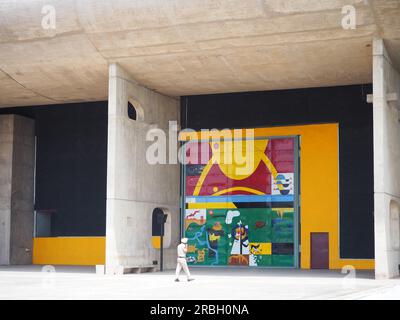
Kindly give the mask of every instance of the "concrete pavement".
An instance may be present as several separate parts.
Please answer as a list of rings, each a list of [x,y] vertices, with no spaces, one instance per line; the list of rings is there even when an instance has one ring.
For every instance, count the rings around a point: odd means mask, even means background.
[[[187,283],[182,276],[180,283],[173,282],[174,276],[172,271],[116,276],[96,275],[94,267],[55,267],[55,273],[49,272],[43,272],[40,266],[13,267],[0,267],[0,299],[149,299],[162,300],[167,299],[178,300],[187,299],[192,300],[215,299],[241,300],[256,299],[400,299],[400,279],[384,280],[374,280],[372,272],[360,271],[356,273],[356,278],[342,274],[338,271],[320,271],[268,269],[191,268],[195,281]]]

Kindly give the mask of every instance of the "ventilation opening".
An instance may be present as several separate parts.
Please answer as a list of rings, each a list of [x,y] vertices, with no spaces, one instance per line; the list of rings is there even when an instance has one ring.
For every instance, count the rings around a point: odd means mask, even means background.
[[[128,102],[128,116],[131,120],[135,120],[136,122],[137,118],[137,114],[136,109],[131,102]]]
[[[144,115],[143,110],[139,103],[138,102],[131,99],[128,101],[128,105],[127,110],[129,119],[136,121],[143,121],[144,119]]]

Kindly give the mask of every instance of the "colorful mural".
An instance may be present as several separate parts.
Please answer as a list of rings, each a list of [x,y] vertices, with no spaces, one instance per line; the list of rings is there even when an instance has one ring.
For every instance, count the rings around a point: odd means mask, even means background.
[[[295,212],[294,208],[295,196],[295,138],[253,139],[252,154],[250,166],[236,160],[235,153],[244,151],[243,145],[223,142],[190,142],[186,149],[187,163],[184,168],[185,190],[185,213],[183,219],[184,235],[189,239],[188,262],[197,265],[231,265],[257,267],[291,267],[295,265],[294,231]]]

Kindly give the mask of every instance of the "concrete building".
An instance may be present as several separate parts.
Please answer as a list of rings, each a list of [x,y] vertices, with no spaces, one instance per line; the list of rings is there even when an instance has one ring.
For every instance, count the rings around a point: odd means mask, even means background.
[[[159,263],[159,251],[152,233],[152,210],[158,207],[168,213],[165,229],[165,267],[172,268],[175,263],[175,247],[183,234],[191,238],[190,256],[194,264],[339,269],[350,265],[357,269],[374,269],[377,279],[399,276],[400,252],[400,123],[400,1],[396,0],[256,0],[172,1],[152,0],[34,1],[22,0],[0,2],[0,264],[54,264],[105,265],[107,274],[118,274],[133,268],[149,268]],[[146,159],[150,128],[168,130],[169,121],[177,121],[181,129],[255,129],[257,171],[237,176],[231,174],[232,166],[221,163],[151,165]],[[180,139],[200,140],[195,131]],[[207,143],[213,156],[221,145]]]

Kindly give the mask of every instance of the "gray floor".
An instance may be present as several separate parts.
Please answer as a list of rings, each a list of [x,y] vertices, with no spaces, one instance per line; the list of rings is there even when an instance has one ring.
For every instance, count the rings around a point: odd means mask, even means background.
[[[174,276],[172,271],[116,276],[96,275],[94,267],[80,267],[56,266],[54,273],[50,268],[43,271],[40,266],[14,266],[12,267],[0,267],[0,299],[154,299],[158,300],[169,299],[226,299],[235,300],[258,299],[400,299],[400,279],[381,281],[374,280],[371,272],[356,272],[356,279],[351,275],[345,275],[337,271],[322,271],[267,269],[191,268],[195,281],[187,282],[182,275],[180,283],[173,282]]]

